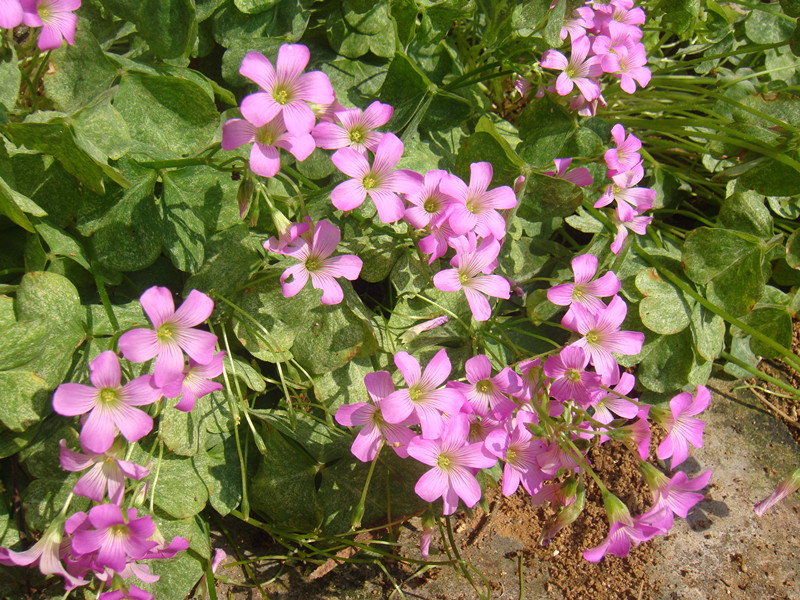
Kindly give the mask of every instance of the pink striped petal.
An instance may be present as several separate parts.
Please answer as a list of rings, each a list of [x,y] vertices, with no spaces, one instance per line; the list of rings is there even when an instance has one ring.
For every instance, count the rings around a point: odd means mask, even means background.
[[[258,175],[265,177],[273,177],[280,171],[280,158],[278,150],[273,146],[266,146],[257,142],[252,146],[249,158],[249,165],[251,170]]]
[[[250,123],[243,119],[229,119],[223,126],[223,130],[221,146],[223,150],[232,150],[255,140],[255,136],[256,128]]]
[[[310,58],[310,51],[305,45],[299,44],[284,44],[279,47],[276,67],[277,80],[281,82],[289,82],[297,79],[306,67]]]
[[[156,330],[174,315],[175,309],[172,293],[167,287],[153,286],[145,291],[140,298],[140,302],[145,313],[153,325]]]
[[[119,348],[123,356],[128,360],[135,363],[142,363],[152,359],[159,353],[161,346],[155,331],[148,329],[134,329],[121,335],[118,342]]]
[[[320,71],[311,71],[300,76],[296,84],[297,95],[303,100],[316,104],[327,105],[332,103],[336,100],[334,91],[327,75]]]
[[[118,357],[113,351],[104,351],[94,359],[90,365],[91,372],[90,379],[93,385],[98,389],[105,388],[117,389],[120,385],[121,379],[121,371]]]
[[[312,282],[312,286],[316,289],[321,289],[323,294],[320,300],[322,304],[329,305],[337,304],[341,302],[343,298],[343,291],[339,283],[331,276],[325,273],[318,271],[312,271],[310,275]]]
[[[256,127],[261,127],[273,120],[276,116],[282,112],[283,107],[274,100],[271,95],[265,92],[256,92],[245,97],[241,102],[240,110],[245,119],[251,123]]]
[[[73,383],[63,383],[58,386],[53,396],[53,408],[55,412],[63,416],[75,416],[83,414],[93,409],[99,401],[99,390],[93,387],[81,384]]]
[[[248,52],[243,59],[238,73],[252,80],[262,88],[267,91],[271,91],[275,83],[275,71],[270,61],[263,55],[257,52]]]
[[[353,210],[362,204],[366,198],[366,191],[361,180],[351,179],[338,184],[331,192],[331,201],[335,208],[345,211]],[[350,150],[347,148],[344,148],[338,151]]]

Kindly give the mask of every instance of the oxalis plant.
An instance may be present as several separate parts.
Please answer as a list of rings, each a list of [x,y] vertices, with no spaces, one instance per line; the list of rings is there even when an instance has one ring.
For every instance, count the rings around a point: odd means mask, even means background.
[[[590,485],[599,489],[609,519],[607,537],[583,556],[593,562],[664,534],[701,499],[710,471],[690,479],[677,468],[703,440],[702,412],[710,405],[706,384],[715,364],[737,377],[761,376],[796,397],[794,388],[757,370],[759,357],[779,358],[794,369],[800,362],[789,348],[800,280],[798,115],[796,111],[798,4],[726,2],[564,2],[222,0],[6,0],[0,3],[3,43],[0,67],[0,229],[0,390],[0,562],[2,595],[21,595],[11,568],[29,566],[57,578],[32,581],[46,596],[103,599],[183,598],[195,588],[214,598],[215,571],[225,555],[211,543],[211,528],[225,532],[224,515],[263,529],[293,559],[319,563],[348,547],[421,565],[451,564],[482,588],[454,542],[450,515],[477,506],[490,486],[558,509],[540,540],[545,544],[581,514]],[[591,466],[588,450],[604,443],[623,443],[636,458],[653,504],[634,515]],[[392,527],[421,514],[420,560],[395,554],[390,544],[363,532]],[[759,514],[800,486],[799,470],[756,507]],[[435,533],[449,560],[430,558]]]

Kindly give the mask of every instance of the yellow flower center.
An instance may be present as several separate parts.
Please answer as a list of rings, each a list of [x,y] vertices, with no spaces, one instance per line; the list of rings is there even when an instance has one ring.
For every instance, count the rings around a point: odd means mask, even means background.
[[[599,338],[598,334],[594,332],[590,332],[586,334],[586,339],[589,344],[593,344],[598,342]]]
[[[410,399],[414,402],[419,401],[423,395],[423,390],[415,386],[409,387],[409,395]]]
[[[319,270],[322,266],[322,261],[318,258],[313,256],[308,258],[305,262],[305,266],[307,271],[311,272]]]
[[[156,333],[159,341],[163,342],[171,340],[173,338],[174,332],[173,325],[170,323],[163,323],[158,329]]]
[[[273,93],[273,97],[275,101],[279,104],[283,105],[287,104],[290,100],[289,93],[285,88],[276,88]]]
[[[479,392],[485,393],[489,392],[493,388],[491,381],[485,379],[480,381],[475,385]]]
[[[451,463],[451,458],[445,455],[440,455],[437,460],[437,466],[440,468],[445,469],[449,467]]]
[[[116,401],[118,397],[117,390],[109,388],[104,388],[100,390],[99,396],[101,401],[105,403],[111,403]]]
[[[365,137],[364,133],[359,129],[353,129],[349,134],[350,141],[355,144],[359,144],[363,142]]]
[[[436,213],[440,207],[438,202],[434,197],[430,197],[424,202],[423,206],[424,210],[428,213]]]
[[[506,455],[506,461],[509,462],[513,463],[517,456],[517,452],[513,449],[509,448]]]
[[[377,182],[375,177],[371,175],[368,175],[363,178],[362,183],[365,190],[369,190],[373,189],[377,186]]]

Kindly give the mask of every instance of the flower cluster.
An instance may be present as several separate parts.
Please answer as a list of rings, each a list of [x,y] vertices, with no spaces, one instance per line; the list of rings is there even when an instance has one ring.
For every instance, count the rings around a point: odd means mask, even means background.
[[[42,27],[37,43],[40,50],[50,50],[60,47],[64,39],[70,45],[74,44],[75,33],[77,25],[77,16],[72,13],[81,6],[81,0],[0,0],[0,28],[11,29],[21,24],[31,27]]]
[[[27,551],[16,552],[0,547],[0,564],[25,566],[37,563],[42,573],[62,575],[68,590],[88,583],[92,575],[109,589],[98,597],[105,600],[122,598],[153,599],[152,595],[127,582],[133,576],[145,582],[155,582],[159,577],[138,561],[171,557],[188,547],[188,541],[180,537],[167,544],[150,515],[139,515],[136,508],[123,506],[134,502],[132,497],[126,497],[126,479],[141,481],[150,473],[148,468],[124,459],[126,444],[138,441],[152,430],[153,418],[142,408],[160,401],[162,397],[179,399],[175,408],[189,412],[198,398],[222,388],[221,384],[209,380],[221,374],[223,353],[215,353],[216,335],[196,328],[209,317],[213,309],[213,301],[194,289],[176,311],[171,291],[162,287],[151,287],[142,294],[140,302],[153,327],[132,329],[120,335],[119,346],[123,357],[133,363],[148,362],[155,358],[154,373],[141,375],[123,384],[120,358],[111,350],[100,353],[90,364],[89,385],[78,383],[62,383],[53,395],[53,411],[65,417],[81,416],[80,452],[67,448],[65,440],[61,440],[60,462],[64,471],[85,472],[71,491],[96,503],[86,512],[78,512],[65,519],[69,502],[37,543]]]
[[[624,128],[621,124],[615,124],[611,131],[616,147],[606,151],[604,158],[608,168],[607,175],[612,183],[607,186],[606,190],[595,203],[595,207],[604,207],[615,201],[615,222],[617,226],[617,234],[611,246],[612,253],[618,254],[630,230],[640,235],[644,235],[647,227],[652,220],[652,216],[644,216],[644,212],[652,208],[656,195],[655,189],[635,186],[644,178],[644,170],[642,158],[638,151],[641,147],[641,141],[631,133],[626,136]]]
[[[555,49],[549,49],[543,54],[539,64],[542,68],[561,71],[556,80],[546,87],[546,91],[554,92],[560,96],[570,96],[570,107],[585,116],[594,115],[598,106],[606,106],[602,94],[601,84],[604,74],[620,81],[620,86],[626,93],[633,94],[637,86],[644,87],[650,82],[651,72],[646,66],[647,58],[644,45],[640,41],[643,36],[641,26],[645,20],[645,12],[640,8],[634,8],[634,0],[613,0],[608,4],[590,0],[586,5],[575,9],[571,18],[566,21],[561,32],[561,39],[570,38],[569,56]],[[521,81],[516,87],[523,90],[527,87]]]
[[[638,456],[653,495],[653,507],[635,518],[608,490],[603,490],[611,528],[607,540],[584,554],[592,562],[608,553],[624,556],[633,545],[669,531],[675,514],[685,517],[689,509],[703,497],[697,492],[708,484],[709,471],[689,481],[683,472],[668,478],[647,462],[652,422],[667,430],[657,453],[659,459],[671,458],[673,467],[687,458],[689,445],[701,447],[703,424],[696,416],[708,406],[709,391],[700,386],[695,395],[683,392],[670,401],[669,408],[646,405],[628,396],[635,384],[634,376],[620,371],[615,355],[637,355],[645,339],[642,333],[619,330],[628,308],[618,293],[621,281],[611,271],[595,279],[599,261],[592,255],[582,255],[573,260],[574,283],[559,284],[548,291],[551,302],[568,308],[561,324],[575,332],[574,341],[545,360],[533,358],[500,368],[480,353],[465,362],[465,382],[451,379],[452,366],[445,350],[439,350],[423,369],[417,359],[401,350],[393,358],[404,383],[397,390],[389,371],[370,373],[364,378],[370,401],[340,406],[335,417],[339,424],[362,427],[352,444],[352,453],[363,462],[374,461],[383,444],[403,458],[411,457],[431,468],[417,482],[415,492],[428,503],[442,498],[444,515],[454,514],[460,501],[472,508],[482,496],[477,473],[502,461],[501,493],[511,496],[521,485],[537,504],[547,500],[562,508],[548,530],[548,538],[577,517],[583,477],[590,471],[586,440],[623,442]],[[426,530],[424,545],[430,544],[430,532]]]

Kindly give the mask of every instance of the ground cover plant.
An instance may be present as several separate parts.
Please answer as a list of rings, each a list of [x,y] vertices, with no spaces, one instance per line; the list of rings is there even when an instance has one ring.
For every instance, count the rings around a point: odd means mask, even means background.
[[[800,6],[796,2],[632,1],[557,2],[229,0],[3,0],[0,110],[0,293],[0,550],[1,594],[14,597],[183,598],[196,589],[213,597],[219,554],[209,540],[222,515],[260,528],[291,557],[314,565],[351,547],[368,561],[394,554],[390,536],[375,540],[360,534],[422,515],[421,560],[418,565],[452,564],[481,589],[480,574],[460,557],[453,541],[451,514],[478,506],[490,486],[560,508],[541,538],[546,544],[584,510],[587,485],[598,486],[608,517],[608,537],[582,555],[593,563],[664,534],[701,499],[711,471],[689,478],[677,468],[702,441],[707,380],[716,366],[738,377],[760,376],[795,397],[794,388],[756,369],[761,356],[800,366],[790,347],[800,274],[797,64]],[[587,459],[590,449],[613,439],[626,445],[653,497],[649,509],[637,515],[610,491]],[[755,509],[759,514],[800,485],[797,472]],[[14,584],[19,567],[35,567],[44,576]],[[429,551],[434,539],[446,549],[447,560]]]

